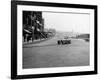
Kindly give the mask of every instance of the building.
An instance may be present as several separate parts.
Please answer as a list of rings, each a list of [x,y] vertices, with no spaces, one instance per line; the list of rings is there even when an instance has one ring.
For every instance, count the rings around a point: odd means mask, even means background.
[[[39,29],[39,31],[43,31],[44,29],[44,19],[42,17],[42,12],[38,11],[23,11],[23,26],[26,25],[28,25],[25,27],[29,28],[27,27],[32,27],[32,26],[37,29]]]
[[[27,38],[25,37],[27,33],[29,37],[29,39],[32,38],[32,42],[34,39],[38,39],[41,38],[41,35],[43,35],[42,33],[44,32],[44,19],[42,18],[42,12],[39,11],[23,11],[23,33],[24,35],[23,35],[24,37]],[[25,34],[24,33],[25,33]]]

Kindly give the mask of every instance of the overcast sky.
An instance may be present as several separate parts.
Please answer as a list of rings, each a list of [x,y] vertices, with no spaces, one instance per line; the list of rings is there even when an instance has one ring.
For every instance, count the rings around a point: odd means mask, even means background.
[[[90,28],[89,30],[90,26],[89,24],[90,20],[89,16],[91,15],[88,14],[82,14],[72,13],[74,14],[70,13],[61,13],[47,12],[43,12],[43,16],[44,20],[45,28],[53,28],[57,30],[58,31],[65,31],[63,32],[67,31],[65,32],[69,31],[67,32],[72,31],[82,33],[89,33],[89,32]]]

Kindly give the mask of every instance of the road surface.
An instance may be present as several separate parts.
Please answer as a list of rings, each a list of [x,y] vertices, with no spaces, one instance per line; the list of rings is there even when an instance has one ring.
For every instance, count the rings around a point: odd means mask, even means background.
[[[79,39],[71,39],[71,41],[72,43],[68,45],[57,45],[57,40],[61,39],[65,36],[63,34],[59,33],[57,33],[54,37],[46,41],[36,44],[32,44],[28,45],[30,47],[24,48],[23,49],[23,68],[40,68],[55,67],[60,67],[75,66],[85,66],[89,65],[89,52],[90,54],[89,50],[90,52],[89,47],[89,42],[85,42],[85,40]]]

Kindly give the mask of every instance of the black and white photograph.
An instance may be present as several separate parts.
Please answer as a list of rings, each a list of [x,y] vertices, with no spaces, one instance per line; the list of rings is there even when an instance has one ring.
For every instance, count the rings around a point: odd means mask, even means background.
[[[87,12],[86,14],[82,13],[70,13],[51,12],[33,11],[23,11],[23,49],[23,67],[24,69],[33,68],[39,68],[58,67],[63,67],[82,66],[86,66],[90,65],[90,60],[89,62],[90,56],[90,23],[89,25],[90,20],[90,16]]]
[[[63,4],[63,5],[59,3],[50,3],[28,2],[20,2],[21,1],[12,4],[12,6],[16,9],[12,8],[13,19],[12,17],[12,26],[15,26],[15,28],[12,28],[12,32],[13,40],[12,44],[16,47],[11,51],[15,53],[16,54],[12,54],[12,68],[13,66],[12,73],[13,78],[16,74],[18,79],[19,78],[26,78],[30,77],[32,78],[45,77],[62,76],[66,75],[67,76],[73,75],[96,74],[97,72],[97,60],[96,62],[97,53],[96,48],[97,44],[96,40],[97,36],[96,35],[97,25],[96,20],[97,22],[97,7],[92,5],[85,5]]]

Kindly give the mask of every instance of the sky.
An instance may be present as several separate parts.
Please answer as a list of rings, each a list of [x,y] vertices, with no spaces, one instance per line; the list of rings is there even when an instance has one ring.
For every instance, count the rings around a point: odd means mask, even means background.
[[[44,22],[45,26],[43,27],[48,28],[52,28],[57,30],[58,31],[70,32],[74,31],[72,32],[85,33],[89,33],[90,31],[89,32],[90,28],[90,24],[89,26],[90,22],[90,15],[89,14],[75,13],[63,13],[55,12],[57,13],[53,12],[44,12],[42,13],[44,20]]]

